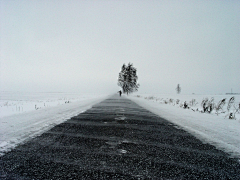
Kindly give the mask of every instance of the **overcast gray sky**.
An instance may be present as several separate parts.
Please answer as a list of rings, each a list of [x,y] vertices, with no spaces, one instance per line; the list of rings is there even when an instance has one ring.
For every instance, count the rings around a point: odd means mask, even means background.
[[[180,84],[183,94],[192,93],[202,94],[207,93],[214,94],[231,92],[231,87],[234,92],[240,92],[240,0],[225,0],[213,1],[205,0],[197,1],[191,0],[187,1],[181,0],[92,0],[88,1],[80,0],[18,0],[12,1],[0,0],[1,46],[1,67],[0,78],[2,91],[31,91],[90,92],[111,93],[119,90],[117,83],[118,74],[123,63],[131,62],[137,68],[140,86],[139,93],[175,93],[176,85]]]

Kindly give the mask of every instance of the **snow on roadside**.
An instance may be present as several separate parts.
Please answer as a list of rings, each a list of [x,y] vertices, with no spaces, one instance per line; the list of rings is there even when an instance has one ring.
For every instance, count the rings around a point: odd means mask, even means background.
[[[0,118],[2,117],[9,116],[15,114],[20,114],[41,109],[62,105],[68,103],[76,102],[77,101],[90,98],[96,97],[99,95],[87,94],[74,93],[54,92],[0,92]]]
[[[100,95],[96,96],[88,96],[87,97],[82,96],[82,99],[78,99],[78,101],[70,103],[63,104],[52,107],[46,107],[42,109],[34,110],[19,114],[13,114],[9,116],[0,117],[0,157],[5,152],[10,150],[19,144],[29,139],[39,135],[55,126],[56,125],[61,123],[67,120],[72,117],[77,115],[91,108],[95,104],[102,101],[108,97],[107,95]]]
[[[141,106],[175,124],[179,127],[189,132],[202,141],[202,142],[209,143],[222,150],[228,153],[233,157],[240,158],[240,120],[230,119],[226,118],[223,116],[218,116],[214,114],[195,112],[189,109],[184,109],[178,106],[174,106],[169,104],[161,103],[153,99],[144,98],[144,96],[128,96],[128,98],[132,100]],[[160,96],[157,97],[160,98]]]

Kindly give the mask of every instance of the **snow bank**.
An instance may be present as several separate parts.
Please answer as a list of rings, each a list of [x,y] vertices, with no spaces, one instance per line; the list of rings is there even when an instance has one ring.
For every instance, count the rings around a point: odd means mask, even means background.
[[[98,95],[87,94],[73,93],[54,93],[48,92],[50,93],[42,92],[0,92],[0,118],[2,117],[9,116],[15,114],[20,114],[35,110],[37,110],[61,105],[74,102],[85,99],[91,99],[98,96]]]
[[[46,106],[49,97],[45,99],[41,97],[33,98],[29,96],[25,99],[17,100],[13,96],[9,97],[1,97],[1,101],[13,102],[22,103],[21,106],[24,109],[28,109],[28,111],[21,112],[9,111],[7,116],[4,111],[6,107],[2,106],[0,109],[2,114],[0,118],[0,155],[2,155],[7,151],[13,148],[17,145],[27,140],[43,133],[56,125],[61,123],[72,117],[77,115],[85,111],[90,108],[95,104],[107,98],[107,95],[82,95],[75,98],[74,97],[70,98],[71,100],[70,102],[68,98],[58,99],[57,96],[53,98],[51,95],[51,100],[52,106]],[[37,102],[44,102],[44,100],[46,104],[40,108],[37,109],[33,108],[29,108]]]
[[[169,99],[174,99],[174,97],[170,95],[143,95],[133,96],[134,95],[126,97],[135,102],[141,106],[175,124],[180,128],[182,128],[191,133],[196,137],[206,143],[209,143],[222,150],[228,153],[233,157],[237,157],[240,158],[240,119],[229,119],[224,116],[226,115],[217,115],[214,113],[209,114],[209,113],[194,112],[191,108],[189,109],[185,109],[180,106],[176,106],[176,104],[172,103],[165,103],[165,101],[169,102]],[[176,99],[181,99],[179,104],[186,101],[188,102],[193,99],[197,99],[198,104],[195,108],[200,108],[202,98],[207,97],[211,97],[213,96],[200,95],[202,96],[190,95],[178,95]],[[220,100],[227,97],[224,95],[219,96],[214,96],[216,100]],[[235,101],[239,103],[239,97],[237,97]],[[239,114],[237,114],[237,118],[239,118]]]

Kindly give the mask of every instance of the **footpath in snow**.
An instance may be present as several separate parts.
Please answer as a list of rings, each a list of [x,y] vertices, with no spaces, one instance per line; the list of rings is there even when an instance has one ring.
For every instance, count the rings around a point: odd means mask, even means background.
[[[141,106],[173,123],[177,125],[178,128],[181,128],[189,132],[199,139],[203,142],[212,144],[219,149],[224,151],[228,153],[233,157],[240,158],[240,121],[239,114],[236,115],[237,119],[229,119],[227,114],[227,116],[205,113],[198,112],[194,112],[191,108],[189,109],[184,109],[183,107],[174,105],[173,103],[166,102],[166,97],[162,98],[161,94],[157,96],[141,95],[132,95],[127,97],[135,102]],[[183,102],[189,99],[183,99],[182,102]],[[172,98],[171,102],[175,101]],[[195,97],[193,96],[189,100]]]
[[[39,135],[48,130],[56,125],[61,123],[83,112],[92,107],[92,105],[97,104],[109,96],[105,95],[84,96],[84,95],[80,98],[78,98],[78,101],[69,102],[60,104],[55,102],[55,106],[50,107],[46,107],[38,109],[37,110],[28,108],[32,102],[28,103],[28,101],[23,101],[26,105],[21,107],[20,109],[30,109],[26,112],[16,113],[15,111],[11,114],[5,115],[4,112],[5,106],[2,106],[1,110],[0,125],[0,155],[4,155],[4,152],[8,151],[13,148],[17,145],[29,139]],[[8,103],[11,102],[12,103],[14,101],[7,101]],[[30,106],[34,108],[34,105]]]

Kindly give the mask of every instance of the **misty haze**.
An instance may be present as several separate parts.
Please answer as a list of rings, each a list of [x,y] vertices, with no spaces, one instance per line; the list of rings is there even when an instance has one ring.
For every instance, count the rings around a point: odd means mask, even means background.
[[[172,1],[119,1],[115,0],[89,1],[46,0],[38,1],[23,0],[15,1],[0,0],[0,50],[0,179],[150,179],[240,179],[240,70],[240,10],[240,1],[190,1],[186,0]]]

